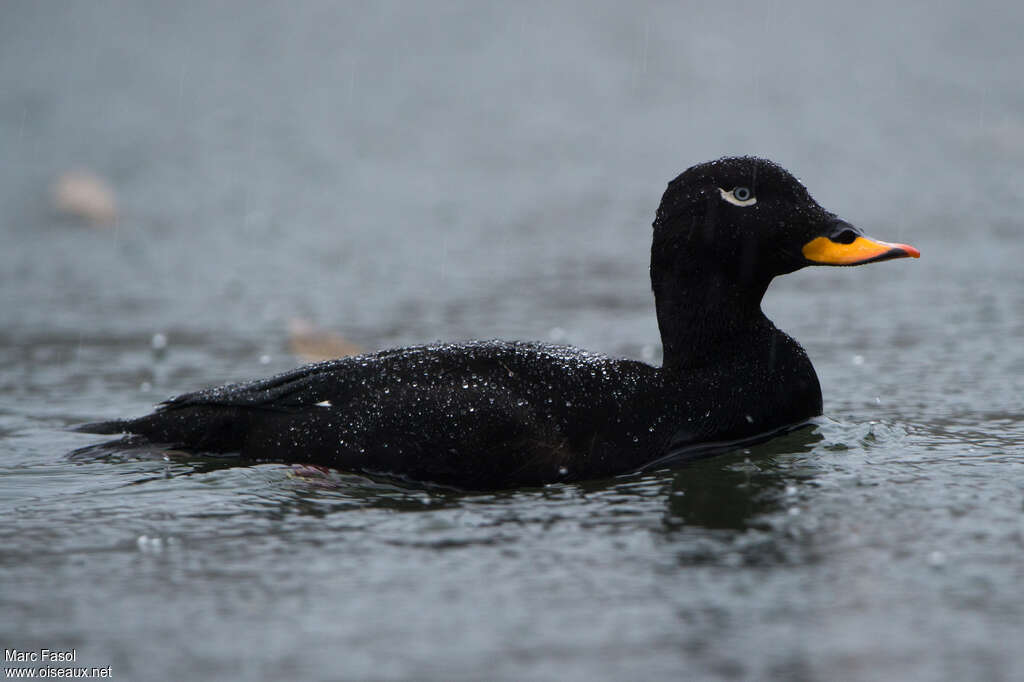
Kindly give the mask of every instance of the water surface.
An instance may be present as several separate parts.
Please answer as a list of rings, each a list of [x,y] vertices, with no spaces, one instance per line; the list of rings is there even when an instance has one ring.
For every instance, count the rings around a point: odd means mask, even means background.
[[[112,666],[114,679],[561,679],[1011,680],[1024,676],[1016,645],[1024,639],[1024,258],[1020,244],[1024,132],[1019,5],[918,3],[825,9],[816,3],[694,8],[612,3],[483,7],[473,3],[302,5],[101,2],[59,7],[25,3],[5,9],[0,37],[0,643],[11,649],[76,647],[79,665]],[[806,346],[822,380],[826,414],[811,429],[675,470],[499,494],[462,494],[280,465],[234,467],[219,459],[168,458],[144,448],[118,456],[68,458],[68,453],[102,439],[65,430],[78,422],[143,413],[166,395],[283,370],[302,363],[289,352],[288,320],[302,317],[370,349],[437,340],[496,337],[558,341],[657,363],[660,351],[646,271],[652,216],[666,181],[692,163],[735,152],[767,155],[799,174],[822,204],[881,239],[913,243],[924,257],[850,269],[809,269],[776,281],[764,302],[769,316]],[[119,220],[104,231],[55,214],[47,189],[57,175],[79,166],[105,177],[117,193]]]

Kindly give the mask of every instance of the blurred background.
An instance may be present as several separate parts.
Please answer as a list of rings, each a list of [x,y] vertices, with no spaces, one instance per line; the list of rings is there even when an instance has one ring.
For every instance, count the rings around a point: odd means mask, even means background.
[[[1010,2],[692,3],[5,2],[0,25],[0,358],[1,639],[8,648],[79,646],[79,662],[113,666],[114,679],[165,679],[168,673],[272,679],[296,672],[315,678],[564,679],[687,677],[819,679],[1011,679],[1024,673],[1010,643],[1024,641],[1024,425],[1024,272],[1020,240],[1024,174],[1024,6]],[[65,455],[97,439],[64,431],[77,422],[142,413],[169,394],[280,371],[323,356],[429,341],[496,337],[556,341],[658,363],[661,354],[647,272],[652,219],[666,182],[692,164],[735,153],[769,157],[799,176],[821,204],[878,238],[918,246],[923,258],[850,269],[809,269],[776,281],[764,302],[768,316],[806,346],[821,376],[827,415],[811,436],[623,482],[471,497],[399,488],[340,474],[316,481],[277,464],[243,468],[149,456],[81,461]]]

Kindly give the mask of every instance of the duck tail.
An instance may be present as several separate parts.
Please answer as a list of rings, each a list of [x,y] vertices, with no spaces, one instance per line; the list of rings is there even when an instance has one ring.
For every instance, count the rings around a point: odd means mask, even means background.
[[[134,434],[145,438],[153,443],[173,444],[180,447],[206,451],[223,452],[241,449],[247,436],[250,423],[249,413],[241,408],[217,406],[189,406],[175,409],[159,409],[149,415],[128,419],[89,423],[74,428],[79,432],[108,435]]]
[[[131,432],[131,420],[112,420],[101,422],[93,422],[79,425],[72,427],[72,431],[85,433],[109,435],[114,435]]]

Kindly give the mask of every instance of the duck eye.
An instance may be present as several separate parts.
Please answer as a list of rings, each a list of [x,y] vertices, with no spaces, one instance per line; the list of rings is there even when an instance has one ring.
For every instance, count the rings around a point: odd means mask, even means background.
[[[746,207],[756,204],[757,200],[751,189],[745,186],[738,186],[728,192],[720,188],[721,197],[726,201],[734,205]]]

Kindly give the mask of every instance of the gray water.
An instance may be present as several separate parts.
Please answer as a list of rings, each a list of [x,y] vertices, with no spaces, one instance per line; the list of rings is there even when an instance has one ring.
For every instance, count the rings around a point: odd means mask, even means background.
[[[1018,3],[760,3],[754,7],[644,3],[350,3],[92,3],[4,3],[0,33],[0,642],[5,649],[76,648],[78,666],[111,666],[113,679],[558,679],[1012,680],[1024,678],[1024,280],[1021,209],[1024,198],[1024,7]],[[303,362],[289,352],[288,321],[299,316],[371,349],[436,340],[496,337],[558,341],[657,363],[660,350],[646,270],[653,213],[666,182],[692,163],[734,153],[767,155],[800,176],[820,203],[877,237],[918,246],[923,258],[847,269],[807,269],[774,282],[765,312],[806,347],[822,380],[826,413],[812,429],[672,471],[499,494],[457,494],[275,464],[232,468],[223,461],[140,451],[105,457],[68,458],[67,454],[102,439],[65,430],[79,422],[142,413],[170,394],[287,369]],[[55,212],[48,191],[56,176],[85,167],[114,187],[119,209],[116,225],[101,230]]]

